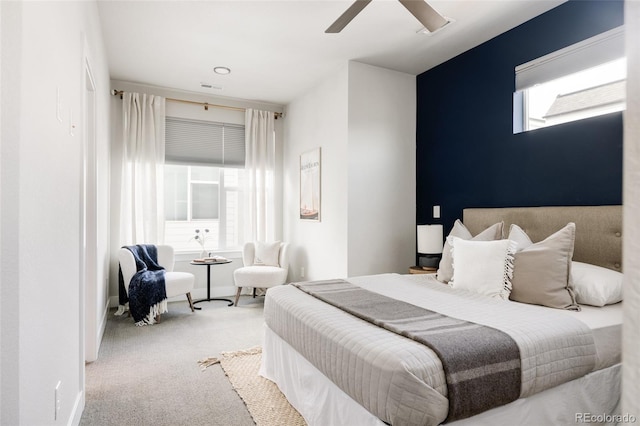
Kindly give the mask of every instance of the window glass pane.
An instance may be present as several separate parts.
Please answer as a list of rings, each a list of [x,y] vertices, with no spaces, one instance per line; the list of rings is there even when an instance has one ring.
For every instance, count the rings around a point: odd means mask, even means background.
[[[188,184],[187,186],[188,172],[187,167],[183,166],[169,165],[165,165],[164,181],[165,187],[165,219],[169,221],[182,220],[187,220],[188,216]]]
[[[226,245],[230,247],[238,247],[242,244],[241,237],[241,232],[243,224],[240,202],[241,199],[239,191],[229,190],[226,193],[226,215],[227,219],[226,224]]]
[[[625,89],[626,61],[625,58],[535,86],[528,90],[530,120],[535,120],[545,126],[566,122],[616,111],[623,110],[625,105]]]
[[[239,180],[240,174],[244,172],[244,169],[226,168],[224,171],[224,177],[225,187],[236,187],[240,184]]]
[[[217,182],[219,181],[219,176],[220,170],[218,167],[198,166],[191,166],[191,179],[194,181]]]
[[[626,58],[617,60],[537,85],[522,91],[523,97],[524,130],[531,130],[624,110],[626,106]]]
[[[188,230],[190,234],[189,245],[186,247],[191,250],[204,248],[205,251],[211,251],[219,248],[218,242],[219,240],[219,223],[216,221],[207,221],[187,222],[188,226]],[[201,246],[200,242],[192,238],[194,237],[196,228],[200,231],[197,235],[204,242],[204,246]]]
[[[219,219],[219,186],[216,184],[192,183],[192,220],[209,219]]]
[[[176,251],[201,252],[200,244],[193,238],[196,230],[209,229],[205,247],[206,251],[223,250],[241,250],[244,241],[243,236],[244,169],[168,164],[165,168],[165,204],[166,208],[165,243],[173,246]]]

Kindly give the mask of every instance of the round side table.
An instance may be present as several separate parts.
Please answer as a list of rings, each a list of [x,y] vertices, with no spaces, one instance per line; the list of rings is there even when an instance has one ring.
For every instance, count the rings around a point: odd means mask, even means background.
[[[189,264],[199,266],[207,266],[207,298],[194,301],[193,304],[195,305],[196,303],[214,301],[224,301],[228,302],[228,306],[232,306],[234,302],[229,299],[223,298],[210,298],[210,267],[213,265],[218,265],[227,264],[232,262],[230,259],[225,261],[209,262],[199,262],[191,261]],[[193,308],[200,310],[203,308],[198,307]]]

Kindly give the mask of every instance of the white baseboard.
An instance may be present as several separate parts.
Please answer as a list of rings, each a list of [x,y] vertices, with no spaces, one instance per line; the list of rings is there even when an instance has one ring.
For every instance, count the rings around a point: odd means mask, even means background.
[[[106,327],[107,320],[111,302],[108,298],[104,307],[103,312],[98,330],[97,343],[97,352],[99,352],[100,346]]]
[[[80,422],[85,405],[85,393],[82,389],[78,394],[75,401],[74,406],[72,410],[71,415],[67,424],[69,426],[79,426]]]
[[[219,298],[224,297],[232,300],[234,299],[237,287],[233,286],[215,286],[217,287],[211,288],[210,295],[213,298]],[[195,288],[191,293],[193,300],[206,299],[207,295],[207,288]],[[109,307],[114,308],[118,308],[118,296],[111,296],[110,298]],[[183,295],[167,299],[169,302],[182,301],[186,301],[186,296]]]

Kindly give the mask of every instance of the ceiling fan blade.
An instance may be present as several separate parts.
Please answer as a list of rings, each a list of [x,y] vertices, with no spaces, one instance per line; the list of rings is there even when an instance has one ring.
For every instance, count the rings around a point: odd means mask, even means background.
[[[332,25],[325,30],[325,33],[338,33],[356,16],[373,0],[356,0]]]
[[[427,3],[421,0],[398,0],[410,13],[412,13],[425,28],[431,32],[435,31],[446,25],[449,21],[440,14]]]

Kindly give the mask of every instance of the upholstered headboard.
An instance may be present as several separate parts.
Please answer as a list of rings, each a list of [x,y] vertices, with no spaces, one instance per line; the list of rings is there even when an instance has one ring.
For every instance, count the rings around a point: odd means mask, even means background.
[[[570,206],[568,207],[529,207],[507,208],[474,208],[464,209],[463,216],[463,224],[475,235],[496,222],[504,221],[504,233],[508,235],[510,225],[514,223],[520,226],[529,236],[533,242],[538,242],[560,229],[570,222],[574,222],[576,226],[576,234],[573,260],[597,265],[622,272],[622,206]]]

